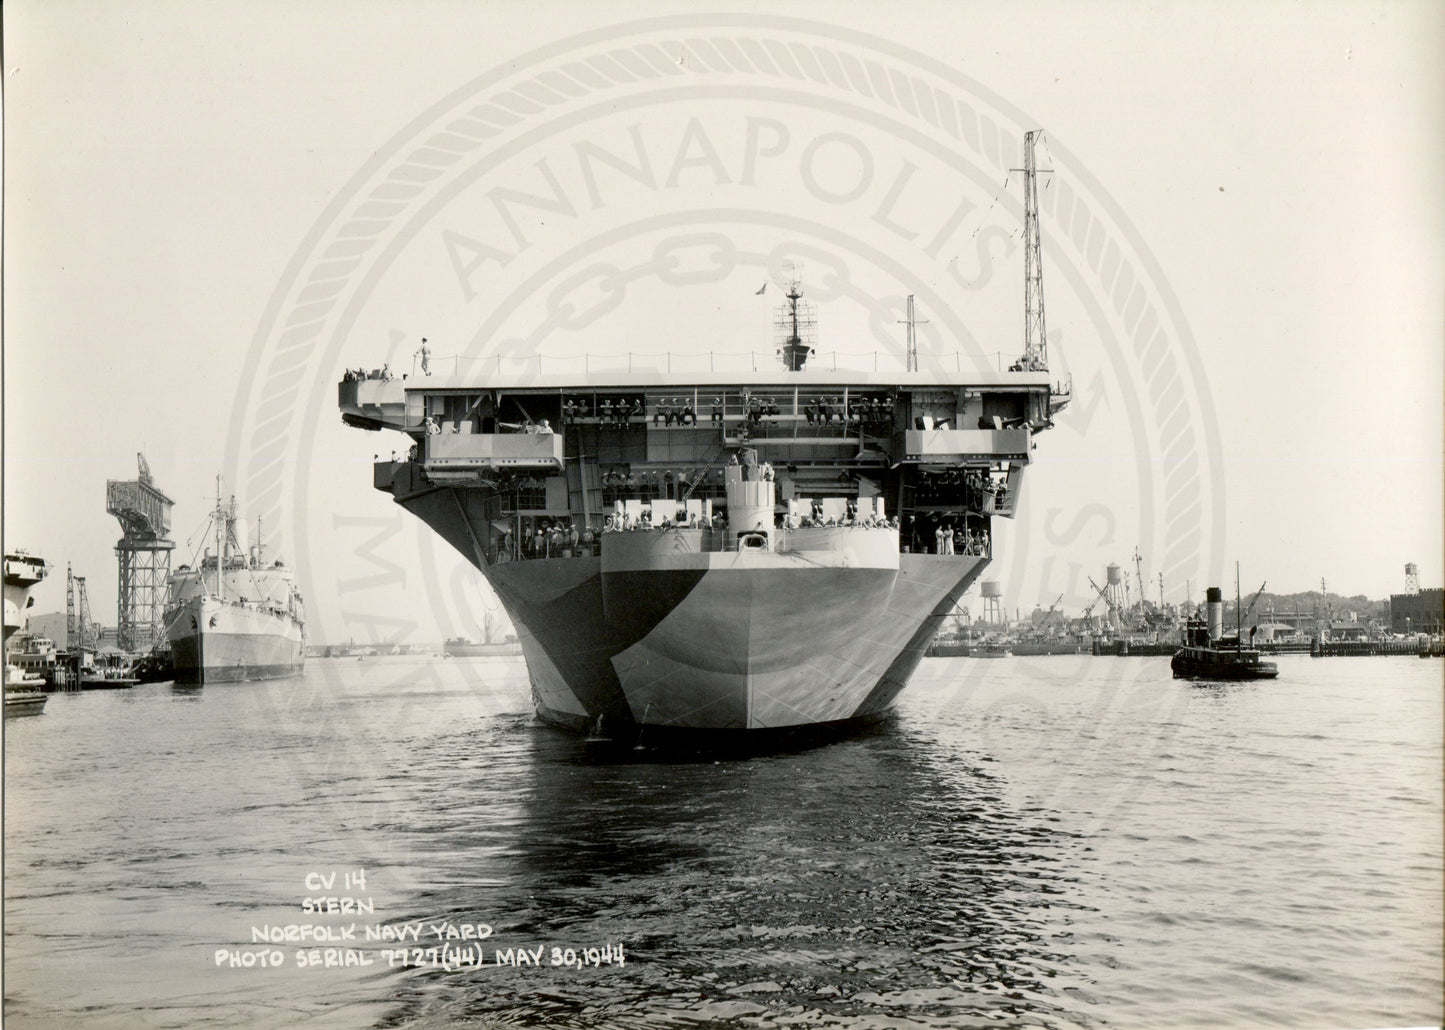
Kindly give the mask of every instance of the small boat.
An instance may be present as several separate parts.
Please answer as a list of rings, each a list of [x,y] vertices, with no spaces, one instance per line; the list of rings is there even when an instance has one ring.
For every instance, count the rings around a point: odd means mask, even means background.
[[[1218,587],[1209,587],[1206,596],[1207,619],[1190,618],[1185,625],[1183,645],[1177,650],[1170,663],[1174,678],[1218,680],[1250,680],[1275,678],[1279,674],[1275,663],[1263,661],[1259,649],[1242,646],[1239,626],[1234,637],[1222,636],[1222,593]]]
[[[48,696],[45,690],[46,682],[44,677],[7,663],[5,670],[4,699],[5,716],[38,714],[44,709]]]
[[[928,657],[966,657],[971,654],[972,646],[970,642],[962,638],[954,636],[947,637],[936,637],[931,643],[927,652]]]
[[[31,689],[18,685],[14,687],[7,685],[4,694],[4,716],[29,715],[42,713],[49,696],[40,689]]]
[[[1012,653],[1011,646],[1008,641],[987,641],[972,649],[971,657],[984,658],[1001,658],[1010,657]]]
[[[514,638],[510,637],[503,641],[489,641],[481,643],[475,643],[463,637],[448,638],[444,644],[444,654],[450,657],[511,656],[519,656],[523,653],[520,645]]]

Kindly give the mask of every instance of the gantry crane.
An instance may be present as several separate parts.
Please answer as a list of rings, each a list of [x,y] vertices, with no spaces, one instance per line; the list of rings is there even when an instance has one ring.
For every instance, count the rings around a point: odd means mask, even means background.
[[[133,652],[148,650],[159,641],[163,628],[163,618],[173,542],[169,538],[173,502],[154,485],[148,463],[142,453],[138,453],[138,479],[130,481],[107,481],[107,512],[117,518],[124,534],[115,547],[119,565],[117,612],[117,643],[122,650]]]

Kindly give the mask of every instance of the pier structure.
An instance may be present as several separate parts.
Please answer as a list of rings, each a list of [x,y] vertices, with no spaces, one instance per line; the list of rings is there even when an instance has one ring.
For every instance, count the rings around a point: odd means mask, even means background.
[[[115,547],[118,563],[117,638],[120,649],[133,652],[148,650],[163,637],[163,616],[174,541],[169,539],[173,501],[155,486],[144,454],[138,453],[138,478],[127,481],[107,480],[107,513],[113,515],[121,524],[123,535]]]

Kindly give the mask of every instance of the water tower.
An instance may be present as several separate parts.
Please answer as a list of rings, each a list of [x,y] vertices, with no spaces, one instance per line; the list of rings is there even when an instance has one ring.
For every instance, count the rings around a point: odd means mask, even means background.
[[[117,630],[117,644],[123,650],[133,652],[148,650],[161,639],[171,552],[176,545],[168,537],[171,525],[172,500],[154,486],[148,464],[143,454],[138,454],[139,479],[131,481],[107,481],[107,513],[116,517],[122,526],[123,536],[115,546],[119,564]]]
[[[1123,616],[1126,606],[1126,600],[1123,583],[1121,567],[1115,563],[1110,563],[1106,569],[1106,576],[1105,599],[1109,609],[1110,616],[1116,629],[1122,628]]]
[[[991,628],[1004,628],[1006,621],[1006,617],[1001,605],[1001,599],[1002,593],[1000,585],[997,581],[983,581],[980,588],[983,601],[983,608],[982,623]]]

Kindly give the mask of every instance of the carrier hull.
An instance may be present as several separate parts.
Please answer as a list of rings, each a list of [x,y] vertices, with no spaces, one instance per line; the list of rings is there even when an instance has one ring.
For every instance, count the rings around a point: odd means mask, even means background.
[[[879,529],[818,531],[817,550],[759,554],[697,550],[697,534],[685,531],[608,534],[597,555],[489,563],[467,542],[484,528],[460,522],[461,504],[442,488],[407,497],[401,503],[459,548],[487,578],[517,630],[538,714],[546,721],[569,728],[617,736],[641,726],[682,731],[758,731],[867,720],[885,713],[920,662],[943,619],[987,565],[986,557],[898,553],[897,533]]]
[[[519,631],[538,712],[545,720],[574,728],[599,728],[611,732],[633,725],[683,730],[767,730],[855,720],[880,715],[890,707],[922,658],[940,621],[983,567],[983,562],[927,556],[904,556],[897,571],[865,569],[708,569],[699,573],[672,571],[603,572],[597,558],[553,559],[548,591],[535,590],[536,562],[484,569]]]
[[[629,727],[754,735],[855,723],[886,711],[923,657],[936,630],[993,556],[993,519],[1014,517],[1038,435],[1072,401],[1072,384],[1049,375],[1034,149],[1037,132],[1024,135],[1025,351],[1007,367],[987,360],[988,345],[919,362],[912,295],[907,296],[908,350],[824,355],[817,353],[817,318],[798,277],[789,279],[774,315],[776,364],[752,352],[727,354],[657,346],[664,354],[574,351],[563,361],[537,354],[460,354],[432,374],[425,345],[419,372],[396,377],[387,366],[346,370],[336,388],[341,419],[355,429],[401,433],[408,444],[387,461],[374,452],[373,485],[420,518],[483,571],[518,631],[539,713],[548,720],[611,736]]]

